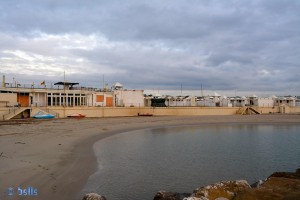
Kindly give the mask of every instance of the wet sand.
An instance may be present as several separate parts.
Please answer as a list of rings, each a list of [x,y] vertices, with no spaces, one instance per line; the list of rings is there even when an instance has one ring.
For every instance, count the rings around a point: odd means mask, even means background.
[[[38,196],[22,197],[22,199],[82,199],[78,195],[88,178],[96,169],[96,159],[94,155],[92,146],[97,141],[103,138],[126,131],[149,128],[186,125],[202,125],[235,124],[300,124],[300,115],[251,115],[241,116],[236,115],[232,116],[182,116],[142,117],[102,118],[79,119],[59,119],[40,121],[36,120],[21,124],[14,124],[10,125],[5,122],[0,122],[0,199],[20,199],[17,193],[17,187],[24,189],[30,186],[38,190]],[[8,196],[5,191],[10,187],[14,187],[14,196]]]

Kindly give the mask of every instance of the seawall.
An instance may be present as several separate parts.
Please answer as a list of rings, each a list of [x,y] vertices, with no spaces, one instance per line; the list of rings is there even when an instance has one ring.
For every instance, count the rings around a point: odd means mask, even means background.
[[[58,118],[64,118],[71,114],[78,113],[85,115],[88,117],[123,117],[136,116],[139,114],[148,114],[156,116],[190,116],[213,115],[234,115],[238,113],[241,107],[37,107],[29,107],[26,109],[30,110],[30,115],[32,116],[40,110],[42,110],[55,115],[57,119]],[[300,113],[300,107],[277,107],[258,107],[254,108],[260,113],[263,114],[278,113],[291,114]],[[0,120],[4,120],[3,116],[7,116],[10,108],[0,108]]]

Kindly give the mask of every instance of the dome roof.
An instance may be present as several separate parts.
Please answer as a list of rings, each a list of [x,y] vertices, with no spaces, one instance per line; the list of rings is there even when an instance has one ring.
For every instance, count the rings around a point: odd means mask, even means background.
[[[114,87],[123,87],[123,85],[121,83],[117,82],[114,84]]]

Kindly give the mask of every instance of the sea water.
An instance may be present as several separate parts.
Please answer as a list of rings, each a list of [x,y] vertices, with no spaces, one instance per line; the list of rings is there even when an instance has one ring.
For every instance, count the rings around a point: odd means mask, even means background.
[[[94,150],[98,160],[98,171],[89,177],[87,184],[81,193],[96,192],[107,197],[108,200],[152,200],[157,191],[162,190],[180,192],[191,192],[198,187],[224,180],[246,179],[250,184],[260,179],[265,179],[272,173],[276,171],[295,171],[300,165],[300,125],[218,125],[216,126],[195,126],[173,127],[140,130],[123,133],[106,138],[95,143]]]

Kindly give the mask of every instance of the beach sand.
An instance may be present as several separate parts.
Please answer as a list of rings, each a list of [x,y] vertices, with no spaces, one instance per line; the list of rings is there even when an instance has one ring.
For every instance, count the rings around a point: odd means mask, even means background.
[[[74,119],[63,119],[24,121],[25,123],[10,124],[6,122],[0,122],[0,199],[41,199],[45,200],[62,199],[82,199],[78,195],[88,178],[97,169],[96,160],[93,151],[93,144],[100,139],[123,132],[140,129],[170,126],[195,125],[242,124],[300,124],[300,115],[281,115],[248,115],[240,116],[236,115],[230,116],[183,116],[139,117],[96,118]],[[29,196],[20,198],[17,193],[17,187],[24,189],[30,186],[38,190],[38,196]],[[14,187],[14,196],[8,196],[6,192],[9,187]]]

